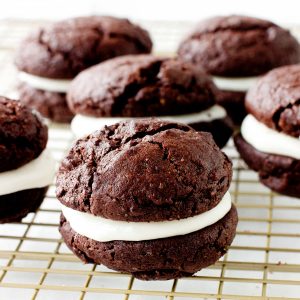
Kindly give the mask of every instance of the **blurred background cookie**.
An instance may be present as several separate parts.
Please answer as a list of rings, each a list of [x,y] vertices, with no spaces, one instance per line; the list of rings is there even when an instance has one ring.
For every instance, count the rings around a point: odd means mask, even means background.
[[[147,53],[151,52],[152,44],[151,40],[147,31],[125,19],[103,16],[91,16],[89,17],[79,17],[58,22],[51,25],[40,28],[28,36],[21,44],[16,54],[15,63],[20,72],[19,77],[21,83],[19,87],[20,98],[22,102],[34,108],[46,117],[58,122],[70,122],[73,116],[72,112],[68,108],[66,103],[65,96],[71,79],[84,69],[107,59],[118,56],[128,54],[132,54]]]
[[[244,103],[245,92],[256,82],[257,78],[272,69],[281,66],[293,64],[300,62],[300,46],[297,40],[293,37],[289,31],[269,21],[256,18],[238,15],[225,16],[214,17],[201,22],[194,29],[180,44],[178,50],[178,55],[182,60],[190,62],[204,69],[207,73],[211,74],[216,85],[221,91],[218,97],[218,103],[226,108],[228,113],[236,124],[240,124],[246,114]]]
[[[296,197],[300,197],[300,102],[300,65],[295,65],[275,69],[259,80],[256,85],[249,90],[246,97],[246,107],[249,113],[244,120],[241,127],[241,133],[235,137],[235,144],[241,156],[251,168],[258,172],[261,182],[273,190],[283,194]]]
[[[67,98],[70,109],[76,115],[72,122],[71,127],[76,136],[80,137],[93,131],[126,119],[157,116],[161,119],[185,123],[197,130],[211,132],[219,147],[223,147],[229,139],[232,133],[232,124],[223,107],[216,104],[216,98],[217,90],[211,79],[199,68],[176,59],[155,57],[150,55],[132,55],[117,58],[107,61],[84,71],[77,76],[71,84]]]

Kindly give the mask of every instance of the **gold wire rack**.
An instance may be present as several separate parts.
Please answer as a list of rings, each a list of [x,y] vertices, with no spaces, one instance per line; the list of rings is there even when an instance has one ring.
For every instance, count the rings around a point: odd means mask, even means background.
[[[239,212],[239,223],[236,237],[227,254],[216,264],[199,272],[193,277],[161,282],[145,282],[135,279],[129,275],[111,271],[102,266],[84,265],[67,249],[60,236],[57,229],[60,211],[58,202],[55,198],[55,187],[51,186],[40,209],[24,218],[21,223],[0,225],[0,299],[71,299],[195,299],[300,299],[300,201],[273,193],[259,183],[256,174],[248,169],[238,156],[231,141],[224,151],[233,159],[234,175],[230,191]],[[16,73],[12,65],[14,49],[23,36],[40,22],[13,20],[0,21],[0,94],[13,96]],[[155,50],[165,53],[174,47],[185,31],[191,26],[187,23],[143,22],[144,26],[149,28],[155,40],[161,47]],[[50,131],[48,147],[52,150],[58,163],[72,143],[73,138],[68,127],[49,124]]]

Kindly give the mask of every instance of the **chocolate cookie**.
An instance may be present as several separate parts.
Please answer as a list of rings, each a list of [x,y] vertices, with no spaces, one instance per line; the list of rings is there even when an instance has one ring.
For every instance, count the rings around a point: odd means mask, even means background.
[[[31,74],[43,77],[58,79],[73,78],[81,71],[93,65],[105,60],[118,56],[128,54],[149,53],[152,47],[152,43],[147,31],[125,19],[121,19],[107,16],[92,16],[88,17],[80,17],[57,22],[51,25],[40,28],[31,34],[22,42],[16,56],[15,63],[19,70]]]
[[[288,31],[269,21],[245,16],[231,15],[211,18],[199,23],[194,30],[180,45],[178,50],[178,54],[183,60],[198,64],[206,70],[210,74],[228,77],[245,77],[261,75],[274,68],[281,66],[299,62],[300,58],[300,47],[298,42]]]
[[[47,128],[36,114],[19,102],[2,97],[0,97],[0,223],[19,221],[29,213],[35,211],[40,206],[49,185],[52,181],[54,176],[54,161],[45,149],[48,137],[48,132]]]
[[[69,106],[73,113],[86,116],[105,119],[114,117],[118,121],[122,118],[132,118],[156,116],[164,117],[169,115],[173,119],[184,116],[188,119],[190,114],[199,114],[198,119],[188,122],[191,126],[195,126],[199,130],[206,130],[224,136],[219,146],[223,146],[228,140],[232,133],[232,125],[228,120],[225,112],[215,119],[212,115],[204,119],[199,113],[211,109],[215,104],[217,90],[210,78],[204,72],[190,64],[174,59],[160,58],[149,55],[142,55],[134,56],[130,55],[113,59],[90,68],[82,72],[73,80],[67,96]],[[219,120],[212,125],[212,120]],[[211,126],[215,130],[208,130]]]
[[[235,138],[235,144],[241,156],[249,166],[251,168],[258,172],[261,182],[273,190],[283,194],[296,197],[300,197],[300,145],[299,137],[300,131],[300,110],[299,106],[300,92],[300,65],[294,65],[274,69],[261,78],[253,88],[248,91],[246,98],[246,107],[250,113],[245,119],[242,124],[241,131]]]
[[[73,252],[86,263],[97,263],[122,272],[128,272],[143,280],[168,279],[191,275],[202,268],[212,264],[224,254],[234,238],[237,221],[236,209],[230,202],[227,191],[231,180],[231,162],[218,148],[209,133],[197,132],[186,125],[152,119],[145,119],[137,121],[129,121],[113,125],[105,128],[77,141],[61,164],[57,177],[56,188],[56,195],[63,205],[63,212],[60,225],[60,231],[66,243]],[[178,234],[179,224],[174,226],[176,233],[157,238],[146,238],[150,232],[156,234],[156,230],[143,231],[142,239],[133,238],[128,235],[135,235],[138,230],[133,230],[137,226],[155,226],[159,223],[160,233],[173,222],[190,222],[195,218],[202,218],[202,214],[210,214],[214,220],[198,229],[189,230],[184,234]],[[106,241],[81,233],[81,228],[88,229],[91,218],[94,225],[104,228],[96,222],[107,222],[107,230],[113,229],[113,233]],[[123,223],[127,226],[133,226],[131,230],[125,230],[126,240],[116,237],[123,228]],[[80,230],[74,228],[73,215]],[[214,211],[219,210],[216,220]],[[223,202],[227,200],[226,209]]]
[[[58,93],[67,92],[67,88],[64,90],[57,89],[43,85],[39,80],[47,79],[51,81],[54,86],[59,84],[58,80],[71,79],[81,71],[95,64],[114,57],[129,54],[149,53],[152,47],[152,43],[147,31],[132,23],[128,20],[105,16],[91,16],[89,17],[80,17],[57,22],[51,25],[42,27],[32,33],[22,42],[16,55],[15,62],[18,69],[27,75],[27,79],[26,84],[32,87],[30,91],[28,87],[20,89],[20,96],[21,100],[37,109],[47,117],[59,122],[65,122],[70,120],[72,116],[65,103],[64,95]],[[31,75],[28,80],[28,74]]]
[[[296,39],[288,31],[269,21],[250,17],[235,15],[211,18],[199,23],[194,30],[183,40],[178,49],[178,54],[181,59],[192,63],[198,65],[210,74],[230,79],[234,82],[238,77],[247,78],[261,75],[272,69],[281,66],[293,64],[300,62],[300,46]],[[249,83],[245,85],[245,90],[235,90],[233,85],[232,88],[216,84],[221,89],[225,92],[220,94],[219,103],[225,107],[235,123],[239,124],[245,115],[245,110],[241,109],[244,103],[241,92],[246,92],[249,87]],[[236,109],[231,109],[237,104]]]
[[[141,117],[157,115],[172,115],[189,113],[206,109],[214,104],[215,96],[215,87],[209,77],[202,71],[175,59],[166,59],[148,55],[144,55],[134,56],[130,55],[117,58],[107,61],[82,72],[72,82],[68,95],[68,103],[71,110],[75,113],[87,114],[98,117],[117,116],[130,116]]]
[[[278,68],[270,72],[259,81],[248,93],[246,99],[246,108],[255,118],[269,127],[279,131],[298,138],[300,134],[300,65],[292,65],[294,66],[289,66]]]
[[[23,105],[18,101],[14,101],[0,96],[0,172],[2,172],[20,167],[39,156],[40,154],[46,146],[48,135],[47,127],[43,123],[40,118],[29,109]]]

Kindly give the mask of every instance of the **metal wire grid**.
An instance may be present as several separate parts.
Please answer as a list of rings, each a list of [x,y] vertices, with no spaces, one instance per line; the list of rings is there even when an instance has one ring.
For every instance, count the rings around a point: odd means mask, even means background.
[[[225,150],[233,161],[234,171],[233,181],[230,190],[239,212],[239,223],[236,237],[227,254],[216,264],[197,273],[194,277],[164,282],[145,282],[135,279],[129,275],[111,271],[102,266],[84,265],[67,249],[57,230],[60,211],[58,202],[55,198],[54,185],[50,187],[44,202],[37,212],[28,216],[20,223],[0,225],[0,299],[162,299],[300,299],[300,201],[272,193],[258,182],[256,174],[247,169],[230,142]],[[12,68],[12,50],[23,35],[34,26],[36,22],[4,21],[0,23],[0,94],[13,94],[16,71]],[[179,40],[182,32],[188,28],[188,24],[146,23],[144,25],[150,29],[157,41],[164,40],[166,49]],[[62,158],[72,142],[72,136],[68,127],[50,124],[50,134],[48,147],[52,150],[58,163]],[[171,34],[166,34],[169,27]]]

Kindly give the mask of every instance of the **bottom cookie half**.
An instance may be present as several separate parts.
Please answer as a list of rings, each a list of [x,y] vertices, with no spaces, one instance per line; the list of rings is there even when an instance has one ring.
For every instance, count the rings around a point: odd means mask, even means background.
[[[42,188],[38,188],[25,190],[5,195],[0,196],[0,223],[16,222],[21,221],[21,219],[25,217],[29,212],[34,212],[38,209],[42,202],[47,191],[48,187],[44,187]]]
[[[245,107],[245,92],[228,91],[220,90],[217,95],[217,103],[225,108],[229,117],[230,117],[235,125],[240,125],[247,114]]]
[[[234,126],[232,122],[229,117],[228,117],[221,119],[217,119],[210,122],[203,122],[188,124],[190,126],[194,129],[198,131],[210,132],[219,148],[223,148],[227,143],[233,133],[233,128]]]
[[[255,148],[245,141],[241,134],[235,135],[234,141],[238,151],[244,160],[250,168],[258,172],[259,176],[261,182],[271,189],[279,193],[290,196],[295,197],[300,197],[300,161],[289,157],[279,155],[271,154],[264,153],[257,150]]]
[[[195,232],[185,235],[153,240],[137,241],[121,241],[99,242],[81,235],[75,232],[63,215],[61,216],[60,231],[67,245],[80,259],[86,263],[91,263],[102,264],[112,269],[126,273],[130,273],[135,277],[144,280],[164,280],[173,279],[185,276],[190,276],[201,269],[213,264],[222,256],[226,253],[227,248],[232,242],[235,235],[238,218],[236,209],[233,205],[231,210],[218,222],[210,226]]]
[[[22,103],[36,110],[40,113],[45,117],[50,119],[53,121],[61,123],[69,123],[72,119],[74,115],[69,109],[67,105],[66,98],[66,94],[62,93],[52,92],[35,89],[24,83],[19,85],[20,99]]]

